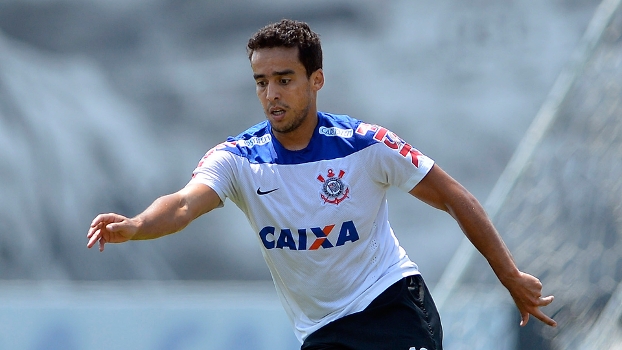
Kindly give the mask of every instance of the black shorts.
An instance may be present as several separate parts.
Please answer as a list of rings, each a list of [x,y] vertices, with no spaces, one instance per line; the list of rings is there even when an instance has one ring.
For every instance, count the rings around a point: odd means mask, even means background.
[[[428,289],[420,275],[405,277],[388,288],[382,293],[364,310],[344,317],[329,323],[308,336],[302,346],[301,350],[421,350],[442,350],[442,329],[439,315]]]

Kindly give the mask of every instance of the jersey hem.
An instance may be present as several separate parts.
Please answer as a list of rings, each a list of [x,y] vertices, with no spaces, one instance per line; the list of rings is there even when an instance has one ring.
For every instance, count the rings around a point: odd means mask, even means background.
[[[314,332],[331,322],[351,314],[363,311],[366,308],[381,294],[392,285],[403,278],[421,274],[416,265],[406,270],[396,270],[384,276],[364,293],[359,296],[354,302],[340,312],[326,317],[316,324],[312,326],[304,328],[296,327],[295,332],[298,339],[301,343]]]

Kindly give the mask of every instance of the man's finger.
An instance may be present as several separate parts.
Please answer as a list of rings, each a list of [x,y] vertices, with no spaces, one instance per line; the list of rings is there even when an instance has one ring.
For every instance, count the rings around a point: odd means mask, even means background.
[[[556,327],[557,325],[556,321],[546,315],[539,309],[537,309],[537,311],[533,313],[534,318],[535,317],[544,323],[552,327]]]
[[[91,237],[97,229],[98,228],[90,227],[88,232],[87,234],[87,238],[91,238]]]
[[[538,301],[538,306],[533,314],[534,318],[535,317],[544,323],[552,327],[556,327],[557,325],[556,321],[549,317],[541,311],[540,307],[543,307],[548,305],[552,303],[554,299],[554,296],[550,296],[544,297],[540,297]]]
[[[98,216],[94,218],[90,226],[91,227],[96,227],[100,221],[100,216],[102,215],[98,215]]]
[[[91,235],[87,244],[87,248],[92,248],[94,245],[99,239],[101,234],[101,230],[99,229],[95,229],[94,231],[89,233]]]
[[[93,220],[91,224],[91,227],[97,227],[110,221],[111,219],[111,214],[98,214]]]
[[[541,312],[538,314],[534,314],[533,316],[543,322],[552,327],[557,327],[557,322],[551,318]]]
[[[520,326],[522,327],[526,325],[528,323],[529,319],[529,312],[523,311],[521,311],[521,319]]]
[[[552,303],[554,299],[554,296],[550,295],[552,296],[543,297],[545,298],[541,297],[539,298],[539,302],[538,306],[542,307],[545,306],[546,306]]]
[[[99,240],[99,251],[102,252],[104,251],[104,247],[106,242],[103,237]]]
[[[99,231],[102,227],[103,224],[100,222],[101,223],[97,223],[95,226],[91,226],[87,235],[87,238],[90,238],[94,233]]]

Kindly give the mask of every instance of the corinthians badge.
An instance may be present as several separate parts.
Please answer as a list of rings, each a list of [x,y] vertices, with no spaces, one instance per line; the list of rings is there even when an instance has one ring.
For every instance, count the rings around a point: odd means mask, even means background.
[[[318,175],[317,179],[322,183],[322,190],[320,194],[321,197],[324,202],[324,204],[329,203],[337,205],[348,197],[349,193],[349,189],[346,184],[342,181],[342,177],[345,175],[345,171],[340,170],[338,176],[334,173],[333,169],[328,169],[327,178],[325,178],[322,174]]]

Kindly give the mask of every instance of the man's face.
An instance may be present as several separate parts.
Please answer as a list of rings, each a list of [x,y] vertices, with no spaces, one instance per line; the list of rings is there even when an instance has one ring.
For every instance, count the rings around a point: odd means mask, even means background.
[[[298,48],[275,47],[256,50],[251,55],[251,65],[256,83],[256,93],[263,107],[267,118],[271,125],[273,132],[284,134],[293,132],[309,123],[315,122],[315,118],[308,118],[309,115],[316,113],[316,99],[317,91],[323,86],[323,74],[321,69],[314,72],[311,77],[307,77],[305,69],[298,57]]]

